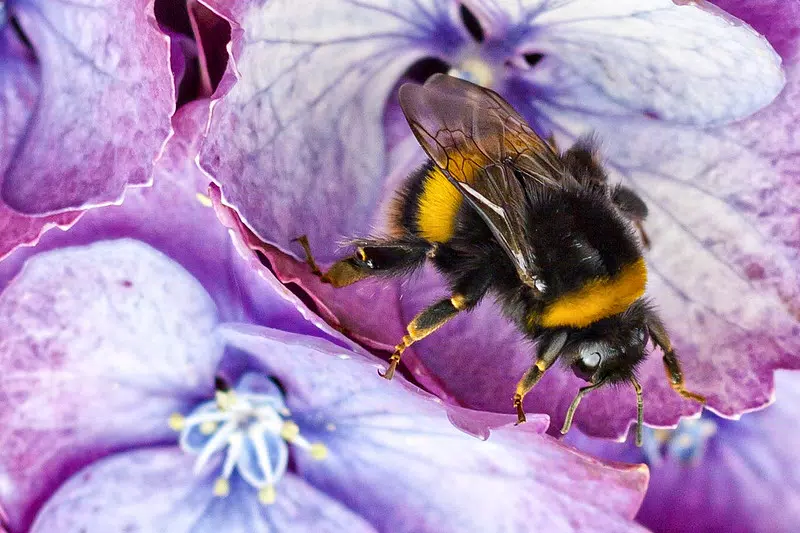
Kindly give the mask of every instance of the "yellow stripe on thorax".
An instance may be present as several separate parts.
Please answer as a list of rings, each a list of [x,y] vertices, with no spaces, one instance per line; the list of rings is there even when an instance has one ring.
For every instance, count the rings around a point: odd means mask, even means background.
[[[597,321],[625,311],[630,305],[644,294],[647,277],[647,271],[644,259],[640,259],[622,268],[616,276],[593,279],[578,290],[565,294],[547,306],[537,322],[545,327],[585,327]]]
[[[462,201],[462,195],[450,182],[438,167],[434,167],[425,178],[422,191],[418,200],[417,227],[422,237],[431,242],[447,242],[452,236],[454,232],[457,213]]]

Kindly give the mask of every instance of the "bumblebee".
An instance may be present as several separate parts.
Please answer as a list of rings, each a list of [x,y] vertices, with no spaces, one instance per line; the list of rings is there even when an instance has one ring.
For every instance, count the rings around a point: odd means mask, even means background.
[[[473,309],[488,293],[493,295],[508,318],[536,343],[536,359],[519,381],[512,399],[520,423],[524,422],[523,398],[557,360],[568,366],[589,384],[579,390],[567,413],[562,433],[568,432],[575,411],[584,395],[602,386],[627,383],[635,389],[637,401],[637,444],[641,443],[643,411],[642,389],[635,375],[651,339],[663,351],[663,362],[671,387],[683,397],[704,403],[704,396],[685,390],[682,370],[663,324],[644,294],[648,274],[641,247],[649,241],[641,225],[647,214],[646,204],[629,188],[610,185],[590,138],[582,139],[564,153],[538,136],[525,121],[498,93],[457,78],[437,73],[423,85],[404,84],[398,98],[413,133],[429,157],[428,163],[410,175],[395,197],[387,236],[353,240],[355,254],[337,262],[325,274],[316,266],[305,237],[299,239],[312,270],[326,282],[340,288],[371,276],[406,276],[430,260],[449,283],[451,297],[436,302],[415,316],[391,357],[383,377],[391,380],[406,348],[429,335],[458,314]]]

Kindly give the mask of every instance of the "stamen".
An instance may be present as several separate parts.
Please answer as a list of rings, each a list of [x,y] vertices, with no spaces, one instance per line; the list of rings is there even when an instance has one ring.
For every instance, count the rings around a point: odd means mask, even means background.
[[[212,421],[204,421],[200,426],[200,432],[206,435],[211,435],[217,428],[217,424]]]
[[[716,423],[712,420],[707,418],[690,420],[683,419],[675,430],[647,429],[647,440],[650,445],[645,448],[646,460],[652,465],[660,464],[663,458],[667,456],[674,460],[687,466],[697,464],[703,457],[708,441],[717,431]]]
[[[194,467],[195,474],[200,474],[217,454],[222,454],[221,471],[213,486],[213,495],[225,498],[230,492],[230,478],[236,472],[250,485],[257,490],[259,499],[265,506],[274,503],[276,498],[276,486],[288,466],[288,443],[306,451],[314,459],[321,460],[327,457],[328,451],[325,445],[319,442],[311,444],[301,433],[297,423],[288,418],[289,413],[279,393],[257,393],[229,390],[216,390],[215,399],[197,406],[187,417],[177,412],[170,416],[168,422],[172,429],[180,432],[179,445],[184,451],[197,455]],[[325,427],[335,427],[330,423]]]
[[[281,429],[280,434],[282,438],[288,442],[292,442],[296,439],[299,434],[299,428],[296,423],[290,421],[286,421]]]
[[[274,486],[268,484],[268,486],[261,488],[258,493],[259,500],[262,504],[266,505],[270,505],[274,503],[276,499],[276,492]]]
[[[224,478],[218,478],[214,484],[213,490],[213,494],[218,497],[224,497],[228,495],[230,491],[230,487],[228,479]]]
[[[168,418],[168,423],[169,427],[175,431],[181,431],[184,427],[185,418],[179,413],[174,413]]]
[[[327,448],[324,444],[320,443],[315,443],[311,445],[310,450],[311,456],[316,460],[324,460],[327,456]]]

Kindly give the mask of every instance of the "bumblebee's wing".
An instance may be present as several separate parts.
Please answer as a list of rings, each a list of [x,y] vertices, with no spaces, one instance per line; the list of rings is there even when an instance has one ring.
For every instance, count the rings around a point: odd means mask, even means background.
[[[492,91],[462,80],[437,74],[422,86],[407,84],[400,88],[400,103],[414,134],[431,159],[440,167],[482,216],[517,267],[521,279],[532,287],[537,271],[534,252],[530,247],[526,233],[527,203],[525,193],[515,171],[546,186],[557,186],[565,177],[560,159],[551,149],[501,97]]]
[[[525,120],[503,97],[491,90],[459,78],[441,74],[435,74],[426,81],[423,87],[429,95],[437,94],[447,100],[462,99],[466,101],[452,110],[453,118],[460,118],[468,125],[470,119],[478,115],[486,119],[480,124],[488,128],[484,130],[473,127],[479,123],[473,122],[471,137],[487,157],[496,161],[510,163],[526,176],[544,185],[558,186],[566,179],[570,179],[558,154],[553,151],[552,147],[535,133]],[[407,106],[403,105],[404,112],[411,123]],[[447,109],[440,108],[433,113],[448,113]],[[493,140],[496,133],[500,137],[500,142]],[[443,119],[440,127],[445,125]]]

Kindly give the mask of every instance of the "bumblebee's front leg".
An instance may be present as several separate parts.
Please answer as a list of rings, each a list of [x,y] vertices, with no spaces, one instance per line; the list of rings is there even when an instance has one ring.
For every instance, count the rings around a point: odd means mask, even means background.
[[[383,241],[375,239],[358,240],[353,242],[356,247],[356,251],[352,256],[338,261],[332,265],[330,269],[323,273],[315,261],[311,252],[307,237],[302,236],[294,240],[300,243],[306,253],[306,263],[310,266],[312,273],[321,278],[324,283],[328,283],[337,288],[348,286],[372,275],[395,276],[407,273],[421,266],[433,249],[432,245],[426,241],[412,237],[401,239]]]
[[[544,374],[558,358],[567,338],[567,332],[561,332],[554,335],[546,337],[542,337],[539,342],[539,352],[536,363],[528,370],[520,380],[517,385],[513,400],[513,405],[516,411],[518,418],[516,425],[526,422],[526,418],[523,407],[523,401],[525,396],[538,382]]]
[[[647,325],[654,342],[663,350],[663,364],[671,386],[675,392],[684,398],[696,401],[702,404],[706,403],[706,398],[702,395],[686,390],[684,383],[683,375],[680,364],[672,347],[671,342],[663,326],[659,322],[651,321]]]

